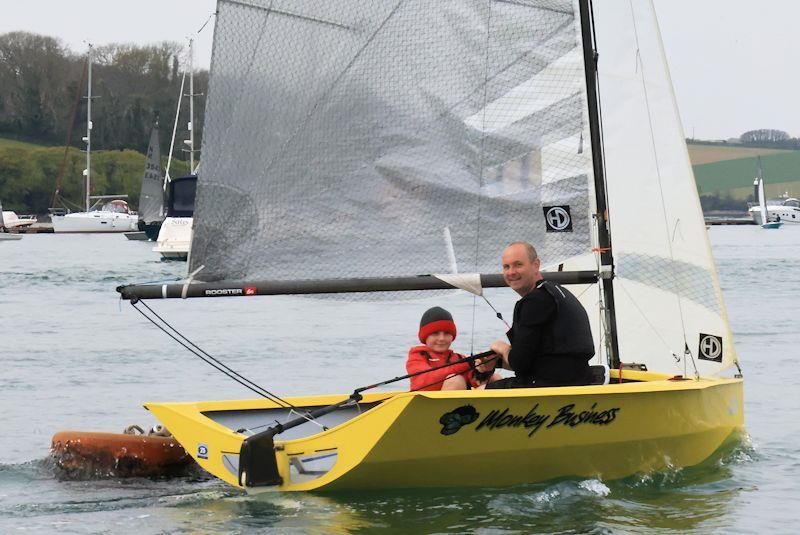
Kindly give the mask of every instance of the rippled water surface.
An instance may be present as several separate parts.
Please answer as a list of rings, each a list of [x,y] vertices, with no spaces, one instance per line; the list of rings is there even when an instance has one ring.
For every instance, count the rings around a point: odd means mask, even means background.
[[[187,353],[144,320],[129,304],[119,301],[113,287],[122,282],[166,280],[182,276],[186,264],[161,262],[145,242],[130,242],[120,235],[31,235],[18,242],[0,243],[0,412],[0,532],[245,532],[270,529],[296,533],[367,532],[391,528],[406,532],[563,533],[709,533],[795,533],[800,501],[800,407],[798,353],[800,285],[800,225],[769,232],[756,227],[715,227],[709,230],[738,351],[745,370],[746,422],[751,441],[734,447],[699,467],[634,477],[622,481],[572,480],[504,489],[380,492],[328,495],[276,494],[252,498],[201,475],[170,480],[114,479],[63,481],[56,478],[47,457],[51,435],[65,429],[118,431],[131,423],[152,426],[156,421],[140,406],[146,401],[247,398],[250,393]],[[153,303],[154,308],[200,346],[257,382],[282,394],[341,392],[402,373],[406,349],[413,344],[420,311],[441,302],[441,297],[403,303],[343,302],[290,297],[247,299],[202,299]],[[500,335],[503,327],[484,304],[474,310],[471,297],[454,295],[445,297],[459,324],[458,350],[480,349]],[[489,297],[509,318],[515,298],[510,290],[497,290]],[[463,470],[481,469],[479,459]]]

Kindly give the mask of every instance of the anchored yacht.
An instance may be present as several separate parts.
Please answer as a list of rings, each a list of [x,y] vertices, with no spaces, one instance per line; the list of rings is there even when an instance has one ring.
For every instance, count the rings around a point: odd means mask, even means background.
[[[86,61],[88,77],[87,82],[87,130],[83,140],[86,144],[86,167],[83,172],[85,183],[84,212],[70,213],[63,209],[55,207],[55,202],[58,197],[58,185],[54,197],[54,205],[51,209],[53,229],[55,233],[70,232],[83,232],[87,233],[104,232],[128,232],[137,229],[138,217],[136,213],[130,211],[127,202],[123,200],[128,195],[91,195],[91,135],[93,126],[91,113],[93,96],[92,95],[92,61],[93,47],[90,43]]]
[[[128,232],[137,229],[138,216],[129,209],[127,202],[118,198],[109,201],[105,198],[101,198],[86,211],[51,216],[54,232],[60,233],[67,232]]]

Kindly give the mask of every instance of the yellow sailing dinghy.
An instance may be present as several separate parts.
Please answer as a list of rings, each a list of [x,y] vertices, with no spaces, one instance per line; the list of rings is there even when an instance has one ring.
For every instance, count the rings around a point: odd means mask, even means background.
[[[261,0],[219,0],[204,140],[204,173],[199,181],[189,277],[183,284],[119,287],[121,294],[139,308],[142,299],[373,292],[376,298],[396,299],[400,292],[459,288],[483,296],[484,289],[505,284],[496,273],[502,248],[514,239],[534,242],[542,259],[560,267],[545,277],[574,287],[591,316],[599,361],[611,365],[610,382],[590,386],[462,392],[389,392],[283,398],[253,387],[266,399],[145,404],[204,468],[232,485],[252,490],[309,490],[508,485],[567,477],[618,478],[642,472],[698,464],[743,430],[742,377],[720,378],[721,371],[738,365],[650,0],[606,0],[593,11],[589,0],[468,1],[448,3],[437,0],[341,0],[287,5]],[[472,275],[457,272],[468,265]]]
[[[145,405],[193,454],[201,467],[234,486],[299,491],[382,488],[515,485],[569,476],[611,479],[672,467],[692,466],[706,459],[728,439],[735,439],[743,424],[741,379],[672,380],[665,375],[625,370],[630,382],[597,386],[482,391],[406,392],[372,394],[339,410],[277,435],[281,440],[236,431],[285,420],[290,411],[269,400],[250,400],[188,403],[149,403]],[[299,409],[317,409],[349,399],[344,395],[285,399]],[[252,442],[247,467],[240,472],[240,452],[246,438]]]

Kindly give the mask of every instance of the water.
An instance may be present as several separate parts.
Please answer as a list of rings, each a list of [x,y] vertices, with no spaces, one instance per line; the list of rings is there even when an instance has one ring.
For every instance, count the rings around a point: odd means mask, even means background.
[[[503,489],[415,491],[333,495],[278,494],[251,498],[215,480],[203,478],[59,481],[46,459],[52,433],[67,429],[119,431],[131,422],[149,426],[157,422],[140,406],[146,401],[248,398],[250,393],[190,355],[149,324],[112,290],[120,282],[165,280],[181,276],[186,264],[161,262],[147,244],[117,236],[40,235],[0,244],[0,350],[4,360],[0,379],[0,531],[85,533],[248,532],[257,529],[304,533],[367,532],[393,528],[407,532],[558,533],[710,533],[794,532],[800,498],[800,458],[797,445],[800,377],[796,336],[800,329],[796,303],[800,302],[800,226],[787,226],[775,232],[753,227],[715,227],[709,230],[740,358],[745,370],[746,422],[751,440],[698,467],[634,477],[621,481],[573,480]],[[441,302],[441,297],[395,304],[355,303],[288,297],[260,297],[158,302],[151,305],[200,346],[259,383],[282,394],[341,392],[402,373],[407,348],[415,343],[416,323],[422,310]],[[446,300],[460,327],[456,350],[481,349],[503,331],[487,306],[477,306],[473,329],[472,297],[454,296]],[[509,318],[515,297],[507,290],[496,290],[490,298]],[[463,469],[481,469],[479,460]]]

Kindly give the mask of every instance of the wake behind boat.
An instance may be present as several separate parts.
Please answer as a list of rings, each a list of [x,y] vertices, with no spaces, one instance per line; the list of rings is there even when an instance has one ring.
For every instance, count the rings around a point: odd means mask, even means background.
[[[320,294],[371,293],[377,299],[397,299],[401,292],[460,289],[485,298],[484,289],[506,286],[498,272],[500,252],[513,240],[534,242],[541,258],[559,269],[544,278],[573,286],[590,315],[598,362],[612,368],[611,383],[569,387],[443,392],[366,392],[389,381],[356,389],[349,395],[279,397],[201,351],[194,353],[265,399],[146,404],[202,467],[229,484],[252,491],[513,485],[565,477],[619,478],[643,472],[698,464],[744,431],[742,370],[733,378],[719,378],[720,372],[738,365],[651,1],[578,2],[365,2],[340,0],[333,11],[325,4],[304,4],[289,16],[266,2],[219,1],[204,139],[204,171],[198,183],[189,277],[182,283],[117,288],[142,314],[157,322],[145,299]],[[332,321],[343,321],[349,309],[343,303]]]

